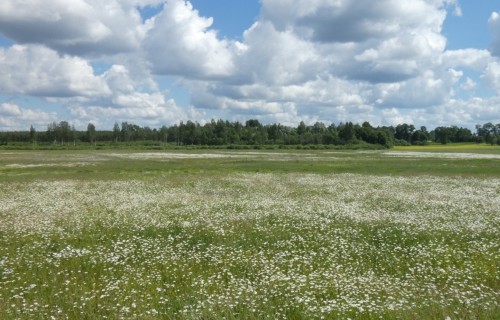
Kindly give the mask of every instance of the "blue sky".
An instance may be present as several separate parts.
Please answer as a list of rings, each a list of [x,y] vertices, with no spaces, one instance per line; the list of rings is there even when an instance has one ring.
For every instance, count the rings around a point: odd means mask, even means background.
[[[491,34],[488,28],[488,20],[492,12],[500,10],[500,1],[476,0],[464,0],[459,2],[462,12],[462,16],[448,15],[443,26],[443,34],[448,38],[448,49],[453,49],[474,48],[481,49],[488,48],[491,42]]]
[[[227,0],[110,0],[105,3],[83,0],[64,3],[54,0],[38,0],[19,5],[16,0],[4,0],[0,6],[0,130],[26,130],[31,125],[43,131],[49,122],[66,120],[83,130],[90,121],[101,129],[111,128],[115,122],[125,121],[155,127],[191,120],[203,123],[213,118],[240,121],[255,118],[263,122],[297,125],[300,121],[334,123],[345,121],[361,122],[368,121],[374,125],[396,125],[403,122],[430,127],[456,125],[470,128],[487,122],[500,123],[500,0],[470,0],[382,0],[375,2],[368,0],[260,0],[233,1]]]
[[[199,11],[202,16],[214,17],[213,28],[219,31],[220,35],[227,38],[241,40],[243,32],[251,26],[258,18],[260,7],[259,1],[253,0],[238,1],[224,0],[213,1],[207,0],[196,0],[191,2],[195,8]]]

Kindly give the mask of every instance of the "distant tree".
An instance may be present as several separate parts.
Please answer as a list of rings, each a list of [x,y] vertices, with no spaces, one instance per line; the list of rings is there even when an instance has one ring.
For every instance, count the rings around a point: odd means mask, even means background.
[[[183,144],[187,145],[191,145],[195,143],[196,137],[196,129],[197,125],[193,122],[189,120],[184,124],[182,121],[180,126],[182,129],[182,140]]]
[[[358,139],[371,144],[380,144],[379,141],[379,137],[377,133],[377,129],[373,127],[372,127],[370,123],[365,121],[361,126],[355,125],[356,136]],[[385,143],[381,144],[385,146]]]
[[[373,128],[369,122],[367,121],[366,121],[362,123],[361,127],[366,128],[371,128],[369,129]]]
[[[119,124],[116,122],[115,121],[113,128],[113,138],[116,144],[119,141],[121,133]]]
[[[0,143],[17,142],[32,142],[39,141],[59,143],[66,143],[70,141],[88,141],[95,144],[96,141],[111,142],[145,141],[162,143],[175,142],[179,145],[262,145],[266,144],[279,145],[325,145],[354,144],[362,142],[390,147],[396,145],[425,144],[432,140],[443,143],[476,141],[494,144],[500,144],[500,124],[487,123],[483,125],[477,125],[474,135],[469,129],[455,126],[443,127],[438,127],[429,132],[425,126],[421,126],[418,130],[411,124],[402,124],[395,126],[374,127],[367,121],[360,124],[346,123],[332,124],[327,127],[321,122],[317,122],[310,126],[301,121],[297,127],[287,126],[279,124],[261,124],[257,119],[251,119],[243,123],[213,119],[202,126],[198,123],[189,120],[169,127],[165,126],[158,128],[143,127],[127,122],[115,123],[112,130],[96,131],[94,124],[89,123],[86,131],[78,131],[66,121],[48,123],[47,132],[38,133],[31,124],[29,131],[9,132],[0,133]]]
[[[251,119],[247,121],[246,122],[245,126],[247,127],[256,128],[262,127],[262,124],[256,119]]]
[[[140,133],[141,131],[140,136],[139,134],[141,140],[146,141],[153,141],[156,139],[156,135],[155,130],[151,129],[151,128],[147,126],[143,128],[141,128]]]
[[[442,127],[437,127],[434,131],[435,139],[436,141],[441,143],[442,144],[448,144],[446,143],[450,142],[450,129],[446,127],[444,127],[440,126]]]
[[[61,142],[61,144],[65,144],[63,143],[68,142],[71,140],[72,132],[70,124],[66,121],[61,121],[57,127],[58,137]]]
[[[57,124],[54,122],[48,124],[46,134],[47,141],[54,142],[56,138],[56,130]]]
[[[329,132],[334,133],[338,133],[337,130],[337,125],[336,127],[335,123],[331,123],[328,127],[329,128],[327,128]]]
[[[297,129],[297,134],[300,136],[305,134],[307,130],[307,127],[303,121],[301,121],[298,126]]]
[[[274,124],[266,126],[267,134],[270,141],[274,144],[282,144],[283,142],[283,134],[282,129],[280,124]]]
[[[476,125],[477,136],[478,136],[481,141],[491,144],[497,144],[499,140],[500,134],[500,124],[494,125],[493,123],[489,122],[485,124],[481,126],[482,125]]]
[[[37,134],[37,133],[34,127],[33,126],[32,124],[30,127],[30,139],[33,144],[36,144]]]
[[[122,122],[121,125],[121,137],[122,141],[126,141],[127,142],[131,140],[131,136],[132,134],[130,128],[130,124],[129,126],[128,122]]]
[[[400,140],[404,140],[411,144],[412,140],[412,135],[415,130],[415,129],[414,125],[403,123],[405,124],[400,124],[396,126],[395,131],[395,138]]]
[[[326,131],[326,127],[324,123],[322,122],[316,122],[312,127],[311,129],[313,134],[321,134],[325,132]]]
[[[93,123],[89,123],[87,127],[87,137],[88,139],[91,144],[95,144],[96,130],[95,125]]]
[[[387,132],[383,130],[377,130],[377,144],[379,144],[387,148],[390,148],[392,145],[391,139],[388,136]]]
[[[71,128],[71,140],[73,140],[73,144],[76,145],[77,135],[77,131],[74,125],[72,125]]]
[[[355,131],[354,126],[352,122],[347,122],[347,123],[339,125],[339,136],[345,144],[346,143],[350,143],[354,142],[355,136]]]
[[[411,140],[412,144],[422,145],[427,144],[430,138],[429,132],[428,132],[426,127],[425,126],[421,126],[419,130],[415,130],[412,134],[411,136]]]
[[[55,122],[50,123],[48,126],[46,134],[46,139],[49,141],[53,141],[55,144],[58,140],[62,145],[66,140],[66,142],[70,140],[72,136],[70,124],[66,121],[62,121],[58,124]]]
[[[251,119],[245,122],[244,134],[246,138],[246,143],[250,145],[259,145],[266,144],[268,139],[267,131],[257,119]]]
[[[222,119],[218,119],[220,120],[217,120],[213,129],[215,136],[212,141],[217,145],[222,145],[227,143],[227,132],[229,128],[228,127],[227,123],[222,120]]]
[[[455,133],[455,142],[469,142],[473,141],[473,137],[472,133],[469,129],[465,128],[458,128]]]
[[[166,126],[162,126],[159,131],[160,140],[165,144],[169,143],[168,142],[168,128]]]

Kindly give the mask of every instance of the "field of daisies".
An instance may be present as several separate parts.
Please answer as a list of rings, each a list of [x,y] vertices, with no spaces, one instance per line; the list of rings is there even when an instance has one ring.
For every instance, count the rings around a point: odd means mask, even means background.
[[[324,172],[320,173],[301,172],[297,167],[320,166],[341,157],[347,162],[356,161],[357,154],[320,153],[311,155],[284,153],[118,153],[52,154],[48,152],[0,153],[0,319],[380,319],[499,319],[500,313],[500,176],[418,174],[410,175]],[[378,153],[369,156],[387,166],[400,161],[426,161],[426,157],[441,157],[439,161],[481,161],[477,159],[442,159],[442,155],[393,154]],[[269,160],[284,167],[294,164],[292,172],[273,170],[250,172],[237,169],[252,161],[260,162],[264,168]],[[200,169],[194,173],[170,169],[184,166]],[[203,171],[207,163],[221,164],[217,170]],[[500,164],[500,157],[493,155],[484,161]],[[154,170],[143,174],[138,169],[153,165]],[[135,168],[133,175],[125,173]]]

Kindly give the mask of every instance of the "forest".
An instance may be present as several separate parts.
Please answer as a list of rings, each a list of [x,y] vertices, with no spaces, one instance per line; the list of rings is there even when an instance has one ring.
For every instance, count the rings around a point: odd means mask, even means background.
[[[379,126],[375,127],[365,121],[361,125],[350,122],[326,125],[321,122],[317,122],[312,125],[306,125],[303,121],[296,127],[287,126],[279,124],[264,124],[253,118],[244,123],[226,121],[219,119],[203,124],[196,122],[189,121],[159,128],[142,127],[128,122],[115,123],[111,130],[98,130],[93,123],[89,123],[86,130],[77,130],[66,121],[49,123],[46,131],[38,131],[32,126],[27,131],[6,131],[0,132],[0,145],[27,143],[39,145],[73,145],[85,143],[94,145],[103,144],[116,144],[137,143],[180,146],[260,146],[264,145],[285,146],[359,146],[387,148],[404,145],[425,145],[433,142],[442,144],[463,142],[487,143],[492,145],[500,144],[500,124],[487,123],[482,125],[476,125],[476,131],[456,126],[438,127],[430,131],[424,126],[417,128],[411,124],[400,124],[396,126]]]

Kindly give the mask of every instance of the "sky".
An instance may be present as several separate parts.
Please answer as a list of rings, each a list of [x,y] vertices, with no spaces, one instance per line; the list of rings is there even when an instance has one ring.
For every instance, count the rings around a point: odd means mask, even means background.
[[[500,0],[202,0],[22,0],[1,0],[0,5],[0,131],[28,130],[32,124],[38,130],[45,130],[50,122],[66,121],[83,131],[91,121],[98,130],[110,130],[114,123],[128,122],[154,128],[189,120],[204,123],[214,119],[244,122],[249,119],[295,126],[301,121],[310,124],[320,121],[326,124],[350,121],[357,123],[368,121],[375,126],[407,123],[430,128],[454,125],[474,129],[476,124],[500,123]]]

